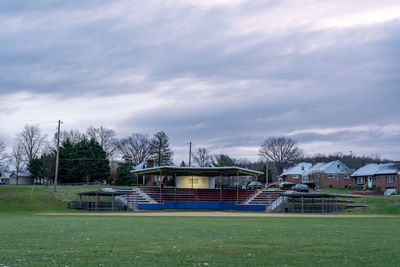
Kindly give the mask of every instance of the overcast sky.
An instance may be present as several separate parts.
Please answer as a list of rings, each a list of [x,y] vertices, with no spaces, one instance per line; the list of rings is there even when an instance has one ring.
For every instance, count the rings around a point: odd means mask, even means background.
[[[15,135],[26,124],[38,124],[43,132],[53,136],[58,118],[63,121],[62,129],[86,129],[89,125],[113,128],[121,138],[135,132],[151,134],[163,130],[169,135],[175,154],[175,163],[187,160],[188,142],[193,141],[193,149],[204,146],[213,153],[227,153],[235,157],[256,160],[259,146],[267,136],[292,136],[308,154],[352,151],[359,155],[378,153],[383,157],[400,160],[400,0],[297,0],[246,1],[242,0],[159,0],[130,1],[114,0],[68,1],[62,0],[0,1],[0,138],[11,144]]]

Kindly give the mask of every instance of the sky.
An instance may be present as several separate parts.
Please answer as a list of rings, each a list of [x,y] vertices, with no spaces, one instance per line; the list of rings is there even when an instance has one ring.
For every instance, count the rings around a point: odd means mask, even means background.
[[[204,147],[214,154],[225,153],[237,158],[258,160],[258,149],[267,136],[285,136],[293,138],[307,154],[340,152],[361,155],[379,154],[384,158],[400,161],[400,2],[396,0],[325,0],[200,0],[126,1],[122,0],[62,1],[58,0],[12,1],[0,1],[0,124],[0,138],[11,146],[16,134],[27,124],[36,124],[49,136],[53,136],[59,119],[63,121],[62,128],[66,130],[101,126],[114,129],[121,138],[134,133],[153,134],[163,129],[169,136],[176,164],[188,159],[188,141],[193,142],[193,150]]]

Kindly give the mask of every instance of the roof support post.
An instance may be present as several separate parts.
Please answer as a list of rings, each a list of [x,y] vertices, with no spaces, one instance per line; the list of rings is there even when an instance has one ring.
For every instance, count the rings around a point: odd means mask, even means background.
[[[239,174],[237,171],[236,179],[237,177],[236,181],[237,179],[236,190],[236,203],[239,204],[238,202],[239,198],[239,190],[238,186],[239,182]]]
[[[176,197],[177,185],[177,180],[176,171],[174,174],[175,191],[174,198],[175,202],[176,201]]]
[[[220,189],[220,201],[222,201],[222,177],[221,172],[219,177]]]
[[[161,204],[162,198],[162,185],[161,187],[162,181],[161,182],[162,177],[162,173],[160,168],[159,184],[160,193],[159,196],[159,201]]]
[[[302,203],[302,213],[304,213],[304,198],[302,195],[301,199]]]
[[[98,211],[99,197],[97,193],[96,195],[95,209],[95,211]]]

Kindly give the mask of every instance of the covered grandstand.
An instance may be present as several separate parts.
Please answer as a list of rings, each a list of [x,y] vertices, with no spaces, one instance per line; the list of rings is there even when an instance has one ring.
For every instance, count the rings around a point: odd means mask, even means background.
[[[242,189],[239,185],[234,188],[224,188],[223,183],[224,178],[233,179],[238,185],[241,177],[251,177],[250,181],[258,181],[258,176],[264,173],[257,171],[234,166],[230,167],[186,167],[162,166],[157,167],[136,170],[132,171],[139,177],[144,175],[149,176],[155,176],[158,183],[158,187],[140,187],[139,190],[151,198],[155,204],[161,204],[166,201],[171,202],[186,202],[190,203],[201,202],[206,207],[206,203],[225,202],[230,202],[239,205],[245,204],[257,191],[252,189]],[[163,186],[166,179],[174,181],[174,186],[168,188]],[[214,204],[208,204],[209,208]],[[195,206],[199,207],[198,203]]]

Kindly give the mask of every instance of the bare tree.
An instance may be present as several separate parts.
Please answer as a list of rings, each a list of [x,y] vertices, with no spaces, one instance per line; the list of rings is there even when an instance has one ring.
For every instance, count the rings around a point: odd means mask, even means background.
[[[212,161],[212,155],[210,155],[206,149],[207,148],[199,148],[197,152],[193,153],[192,152],[193,162],[195,163],[200,167],[208,167],[211,165]]]
[[[87,129],[86,133],[89,138],[92,139],[96,140],[103,148],[107,154],[107,157],[111,157],[115,151],[116,149],[116,145],[117,139],[115,138],[116,134],[114,130],[105,128],[104,129],[101,125],[99,128],[95,128],[92,126]]]
[[[2,165],[6,165],[5,164],[8,159],[8,155],[6,151],[6,147],[3,141],[1,139],[0,141],[0,168],[5,167]]]
[[[10,162],[13,169],[14,172],[15,170],[16,178],[16,185],[18,185],[19,177],[20,174],[23,170],[25,166],[25,149],[23,145],[19,142],[17,141],[14,145],[12,151],[10,155]]]
[[[120,139],[117,143],[117,147],[119,152],[125,157],[131,159],[133,164],[137,165],[149,158],[151,150],[151,141],[147,135],[138,133],[135,133],[126,138]]]
[[[169,145],[169,138],[164,131],[163,131],[156,133],[151,141],[151,157],[154,159],[158,166],[172,165],[172,159],[173,153]]]
[[[39,156],[40,153],[45,143],[46,135],[42,135],[41,132],[40,128],[36,125],[25,125],[24,130],[20,133],[17,136],[17,142],[21,145],[23,149],[26,162],[28,162],[32,159]]]
[[[297,159],[303,155],[303,151],[299,148],[296,141],[290,138],[286,137],[268,137],[261,146],[259,150],[259,156],[264,159],[272,160],[275,164],[279,174],[283,172],[284,167],[291,161],[293,161]]]
[[[78,130],[74,129],[70,130],[66,130],[60,131],[60,145],[68,139],[70,143],[75,144],[85,139],[87,139],[87,136],[83,133]],[[56,152],[57,146],[57,139],[56,135],[55,135],[51,142],[48,142],[44,149],[43,153],[49,154],[54,153],[55,150]]]
[[[86,135],[78,130],[68,130],[70,131],[65,130],[60,132],[60,143],[62,143],[68,139],[70,142],[74,144],[79,142],[87,138]]]

